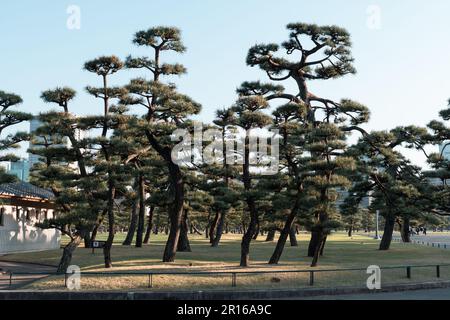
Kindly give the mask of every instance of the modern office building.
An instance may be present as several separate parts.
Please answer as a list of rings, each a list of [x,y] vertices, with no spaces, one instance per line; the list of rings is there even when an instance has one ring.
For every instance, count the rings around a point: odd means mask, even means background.
[[[27,182],[29,181],[30,169],[30,162],[27,160],[19,160],[21,161],[14,162],[10,162],[8,167],[7,172],[12,175],[15,175],[20,181]]]
[[[30,122],[30,132],[31,134],[36,132],[36,131],[42,124],[42,122],[37,119],[32,119]],[[29,161],[30,167],[31,169],[35,164],[40,162],[41,160],[39,156],[35,154],[29,153],[28,152],[29,157]],[[38,148],[38,146],[37,146],[31,142],[29,148]]]
[[[440,146],[439,150],[443,155],[445,159],[450,160],[450,142],[448,142],[444,144]],[[448,146],[447,144],[448,143]]]

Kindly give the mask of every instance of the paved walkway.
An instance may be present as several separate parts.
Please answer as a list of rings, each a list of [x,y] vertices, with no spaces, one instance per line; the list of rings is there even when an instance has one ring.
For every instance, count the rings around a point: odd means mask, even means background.
[[[450,249],[450,232],[437,232],[435,233],[429,233],[426,235],[412,235],[411,237],[412,243],[432,247],[432,246],[441,248]],[[401,236],[397,231],[393,236],[393,241],[397,242],[401,242]],[[359,233],[359,235],[364,236],[374,237],[374,233],[366,234],[368,233]]]
[[[294,299],[292,300],[450,300],[450,288],[446,288],[444,289],[436,289],[398,292],[384,293],[360,294],[350,295],[328,296],[323,296],[313,297]]]
[[[0,261],[0,290],[10,289],[9,285],[9,276],[8,272],[29,273],[37,272],[38,273],[54,273],[57,269],[54,267],[45,266],[30,264],[20,263],[6,262]],[[42,278],[47,277],[44,275],[38,275],[22,276],[18,275],[13,277],[13,285],[11,289],[16,289],[20,288],[25,285]]]

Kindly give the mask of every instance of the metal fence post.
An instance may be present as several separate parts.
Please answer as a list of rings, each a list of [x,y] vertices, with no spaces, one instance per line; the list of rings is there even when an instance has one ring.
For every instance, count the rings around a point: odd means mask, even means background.
[[[440,278],[440,266],[438,266],[440,265],[436,266],[436,272],[437,278]]]
[[[409,265],[407,268],[407,278],[410,279],[411,279],[411,268]]]
[[[151,274],[147,275],[149,276],[148,281],[148,286],[149,288],[153,288],[153,275]]]
[[[232,287],[236,287],[237,285],[237,278],[236,273],[232,273]]]
[[[12,283],[13,273],[11,272],[10,271],[9,284],[10,289],[12,287]]]
[[[67,288],[67,270],[64,274],[64,287]]]
[[[310,286],[314,286],[314,279],[315,281],[314,276],[314,271],[310,271],[310,279],[309,284]]]

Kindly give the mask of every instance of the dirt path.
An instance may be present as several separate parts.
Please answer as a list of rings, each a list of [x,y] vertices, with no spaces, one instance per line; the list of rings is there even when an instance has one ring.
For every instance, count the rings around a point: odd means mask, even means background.
[[[57,269],[54,267],[46,266],[30,264],[22,263],[8,262],[0,261],[0,290],[18,289],[32,282],[42,278],[46,278],[46,275],[20,275],[14,276],[14,273],[54,273]],[[13,285],[10,287],[9,285],[10,277],[9,273],[12,272],[13,274]]]

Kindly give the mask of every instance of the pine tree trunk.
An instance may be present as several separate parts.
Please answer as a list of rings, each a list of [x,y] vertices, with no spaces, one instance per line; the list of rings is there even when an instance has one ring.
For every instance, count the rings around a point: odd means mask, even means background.
[[[409,218],[405,218],[403,219],[403,223],[400,227],[401,234],[402,240],[405,243],[409,243],[411,242],[410,231],[410,220]]]
[[[258,213],[256,207],[255,199],[251,196],[247,196],[246,201],[248,207],[248,211],[250,215],[250,220],[248,228],[244,234],[241,244],[241,254],[240,267],[249,267],[249,260],[250,246],[252,239],[257,231],[258,223],[259,225],[258,217]],[[246,191],[250,191],[252,188],[252,182],[250,172],[250,150],[249,145],[250,141],[248,135],[245,139],[244,164],[243,165],[243,181],[244,187]]]
[[[275,238],[276,232],[275,228],[272,228],[268,231],[267,236],[265,241],[268,242],[273,242]]]
[[[144,239],[144,244],[149,244],[150,238],[151,233],[153,228],[153,218],[155,207],[153,206],[151,206],[149,214],[147,227],[146,232]]]
[[[191,225],[193,229],[194,232],[193,233],[200,235],[200,236],[204,234],[198,229],[194,223],[191,223]]]
[[[389,212],[385,218],[385,223],[383,236],[380,245],[379,250],[384,251],[390,250],[389,249],[391,244],[395,223],[395,216],[390,213]]]
[[[85,248],[89,248],[91,244],[91,238],[90,233],[91,232],[87,231],[86,230],[85,235],[83,239]]]
[[[180,236],[180,230],[182,226],[183,222],[183,216],[184,212],[183,208],[184,204],[184,183],[181,171],[177,165],[170,163],[169,168],[171,182],[171,186],[174,193],[174,200],[169,209],[170,226],[170,230],[169,235],[164,252],[163,258],[163,262],[174,262],[177,250],[177,248]]]
[[[326,238],[324,235],[322,230],[320,230],[316,232],[317,239],[315,242],[315,247],[313,248],[314,252],[313,256],[313,260],[311,264],[311,267],[316,267],[318,264],[319,257],[324,248],[324,243],[325,245]]]
[[[288,237],[292,229],[295,219],[296,218],[298,209],[299,201],[297,200],[293,209],[290,213],[286,220],[283,228],[280,233],[279,239],[278,239],[276,247],[269,261],[269,264],[278,264],[284,250],[285,245]],[[270,231],[273,231],[273,237],[275,234],[275,229],[274,229]]]
[[[260,223],[258,222],[256,226],[256,229],[253,237],[252,240],[257,240],[259,235],[260,229]]]
[[[352,237],[353,229],[353,228],[351,225],[348,230],[348,237]]]
[[[226,212],[225,211],[220,214],[220,216],[219,221],[218,221],[216,229],[216,234],[212,243],[212,247],[218,247],[223,234],[223,228],[224,230]]]
[[[187,210],[184,210],[184,213],[180,231],[180,235],[177,247],[177,251],[180,252],[190,252],[192,251],[190,245],[188,237],[188,226],[187,224],[188,214]]]
[[[91,242],[95,241],[98,233],[98,229],[100,226],[100,224],[96,224],[93,229],[91,235]]]
[[[314,257],[315,251],[315,250],[319,244],[319,235],[318,231],[312,230],[311,233],[311,237],[308,248],[308,257]]]
[[[208,239],[209,239],[209,231],[212,223],[211,218],[211,212],[210,210],[208,211],[207,224],[205,228],[205,238]]]
[[[298,243],[296,235],[296,230],[294,225],[293,227],[291,227],[289,234],[289,236],[291,247],[298,247]]]
[[[103,250],[104,256],[105,268],[112,268],[111,250],[113,243],[115,235],[115,227],[114,206],[114,202],[115,194],[116,190],[112,178],[109,178],[108,187],[108,202],[107,206],[108,224],[108,230],[109,234]]]
[[[221,216],[220,211],[217,210],[215,214],[214,218],[210,226],[209,231],[209,239],[211,244],[215,243],[214,242],[215,234],[217,226]]]
[[[71,264],[73,254],[76,249],[80,244],[83,238],[81,235],[75,235],[71,241],[64,247],[62,256],[60,260],[59,264],[57,268],[57,273],[65,273]]]
[[[146,211],[145,204],[145,183],[144,178],[142,173],[139,174],[138,183],[138,189],[139,209],[138,220],[136,236],[136,247],[140,249],[143,245],[143,237],[145,222],[145,215]]]
[[[126,238],[125,239],[123,243],[124,246],[130,246],[132,243],[136,231],[138,215],[137,214],[137,205],[136,201],[134,201],[131,210],[131,217],[129,227]]]
[[[104,218],[107,213],[107,209],[104,209],[94,227],[91,236],[91,242],[95,241],[96,239],[99,227],[102,225]]]
[[[320,252],[320,256],[323,256],[324,252],[324,250],[327,240],[328,237],[326,236],[325,235],[321,246]]]
[[[240,266],[243,267],[248,267],[249,265],[249,260],[250,244],[251,242],[257,227],[257,217],[254,213],[253,215],[252,213],[250,222],[248,227],[243,237],[241,244],[241,257]]]
[[[156,216],[156,225],[154,229],[154,234],[157,235],[159,234],[160,222],[160,212],[158,212],[158,214]]]

